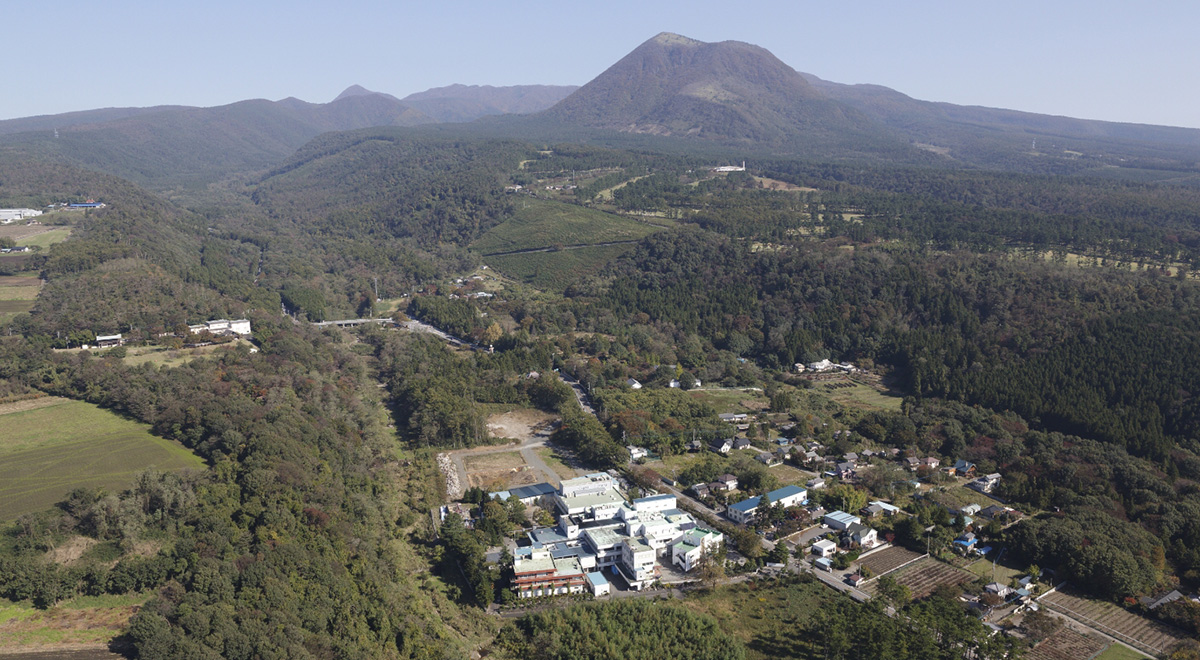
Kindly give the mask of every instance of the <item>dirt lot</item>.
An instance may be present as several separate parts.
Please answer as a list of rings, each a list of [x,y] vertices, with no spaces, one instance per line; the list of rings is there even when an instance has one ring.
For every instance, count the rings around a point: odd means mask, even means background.
[[[487,420],[487,425],[489,433],[492,437],[517,439],[523,442],[528,442],[540,437],[539,431],[544,433],[553,422],[557,420],[556,416],[535,409],[521,409],[490,416]]]

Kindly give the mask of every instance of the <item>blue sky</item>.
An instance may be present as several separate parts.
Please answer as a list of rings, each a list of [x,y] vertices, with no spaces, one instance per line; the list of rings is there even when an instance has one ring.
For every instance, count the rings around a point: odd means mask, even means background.
[[[684,3],[614,0],[584,3],[437,1],[417,4],[403,1],[282,2],[261,0],[177,2],[9,0],[5,3],[5,49],[0,57],[0,119],[105,107],[173,104],[213,106],[250,98],[330,100],[352,83],[399,96],[445,84],[583,84],[645,40],[664,30],[706,41],[737,40],[762,45],[792,67],[837,82],[882,84],[920,99],[1005,108],[1094,119],[1200,127],[1200,41],[1191,34],[1200,23],[1200,2],[1017,1],[985,2],[856,1],[718,2],[699,0]]]

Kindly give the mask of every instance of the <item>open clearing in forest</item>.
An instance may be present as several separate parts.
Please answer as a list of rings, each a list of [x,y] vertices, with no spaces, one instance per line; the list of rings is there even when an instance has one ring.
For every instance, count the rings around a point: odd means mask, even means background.
[[[926,557],[889,574],[897,583],[909,588],[913,599],[921,599],[927,597],[942,584],[956,586],[974,580],[977,576],[930,557]],[[873,580],[865,585],[864,591],[874,596],[879,580]]]
[[[1160,655],[1188,637],[1183,632],[1154,620],[1132,613],[1112,603],[1085,597],[1070,591],[1058,590],[1039,599],[1039,603],[1097,630],[1154,655]]]
[[[137,473],[151,467],[166,471],[188,468],[204,469],[203,461],[179,444],[150,434],[146,425],[126,419],[89,403],[47,397],[33,406],[20,401],[0,416],[0,518],[10,519],[51,506],[77,486],[119,490],[128,487]]]
[[[599,271],[603,266],[633,248],[633,243],[602,246],[590,246],[581,248],[485,257],[486,263],[506,276],[544,291],[562,292],[571,284],[584,277]]]
[[[532,199],[523,199],[514,203],[516,207],[513,217],[491,229],[472,244],[471,248],[484,254],[566,245],[587,245],[640,239],[661,229],[652,225],[590,208],[570,204]]]

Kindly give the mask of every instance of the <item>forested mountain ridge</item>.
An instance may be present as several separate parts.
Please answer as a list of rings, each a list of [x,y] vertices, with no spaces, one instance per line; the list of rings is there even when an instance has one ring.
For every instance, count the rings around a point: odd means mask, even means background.
[[[525,114],[537,112],[547,109],[576,90],[578,86],[544,85],[522,85],[510,86],[470,85],[454,84],[408,95],[400,101],[420,111],[440,122],[466,122],[485,116],[503,114]]]
[[[156,188],[207,183],[236,174],[269,168],[318,135],[326,132],[378,126],[407,126],[433,121],[418,111],[378,95],[353,96],[329,104],[313,104],[289,98],[280,101],[250,100],[219,107],[165,109],[94,124],[67,126],[54,134],[50,129],[0,136],[0,146],[37,158],[59,158]]]

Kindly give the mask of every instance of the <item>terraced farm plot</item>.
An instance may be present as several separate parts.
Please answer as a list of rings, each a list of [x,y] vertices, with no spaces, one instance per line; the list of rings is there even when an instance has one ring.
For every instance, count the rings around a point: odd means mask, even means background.
[[[920,554],[898,546],[894,546],[877,552],[871,553],[859,561],[857,565],[867,567],[873,575],[880,576],[920,557]]]
[[[1159,655],[1187,638],[1183,632],[1153,620],[1127,611],[1114,604],[1081,596],[1068,591],[1058,590],[1039,599],[1039,603],[1153,655]]]
[[[519,250],[560,246],[591,245],[621,241],[634,241],[660,230],[658,227],[594,209],[569,204],[539,200],[520,200],[512,218],[491,229],[472,244],[472,248],[485,255]]]
[[[937,560],[931,557],[927,557],[889,574],[896,582],[909,588],[914,599],[921,599],[930,595],[939,585],[946,584],[954,586],[969,582],[975,579],[974,575]],[[873,596],[879,580],[871,580],[863,590]]]
[[[1028,660],[1090,660],[1106,648],[1106,643],[1081,634],[1063,626],[1026,653],[1024,657]]]
[[[14,407],[12,412],[0,415],[0,519],[10,519],[51,506],[73,489],[79,487],[99,487],[114,490],[126,488],[138,472],[150,467],[165,470],[205,467],[203,461],[179,444],[150,434],[146,425],[131,421],[89,403],[59,399],[51,403],[39,401],[40,408]]]

